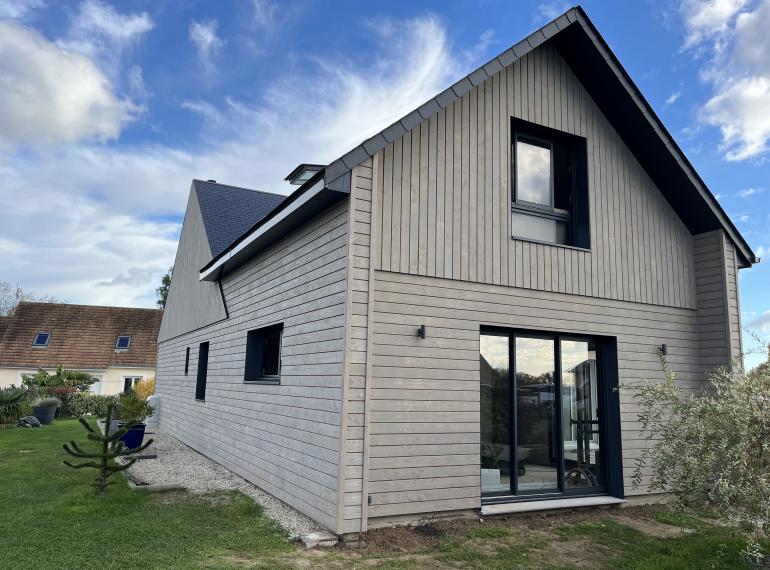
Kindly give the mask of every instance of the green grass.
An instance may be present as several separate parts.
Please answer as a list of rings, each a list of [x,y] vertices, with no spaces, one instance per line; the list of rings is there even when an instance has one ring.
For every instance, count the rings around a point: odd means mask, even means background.
[[[509,526],[504,519],[482,525],[475,523],[456,526],[434,542],[404,550],[364,551],[340,549],[308,555],[290,544],[279,527],[265,518],[250,498],[238,493],[219,493],[202,497],[183,493],[152,494],[129,489],[122,475],[116,475],[106,497],[98,497],[89,484],[95,476],[94,470],[75,471],[60,463],[66,457],[60,445],[69,439],[84,442],[85,431],[75,421],[60,421],[40,429],[0,429],[0,569],[30,568],[167,568],[270,568],[374,568],[386,570],[408,570],[424,568],[547,568],[551,570],[584,567],[627,570],[720,569],[746,568],[739,553],[745,545],[745,535],[740,530],[719,525],[707,516],[664,511],[659,512],[629,509],[600,520],[566,516],[548,527],[524,521]],[[660,537],[649,529],[654,526],[672,531]]]
[[[117,474],[112,477],[116,484],[109,487],[105,497],[97,497],[90,483],[96,472],[90,469],[74,470],[62,464],[65,454],[60,445],[67,440],[85,441],[85,431],[76,421],[58,421],[52,425],[37,429],[0,429],[0,546],[0,568],[207,568],[240,567],[245,561],[272,558],[271,568],[277,567],[275,558],[295,551],[283,531],[261,514],[261,509],[248,497],[237,493],[204,498],[183,494],[157,495],[129,489],[123,475]]]

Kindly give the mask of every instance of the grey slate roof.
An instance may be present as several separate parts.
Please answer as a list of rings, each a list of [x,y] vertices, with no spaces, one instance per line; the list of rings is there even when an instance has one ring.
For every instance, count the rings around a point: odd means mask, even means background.
[[[193,184],[197,197],[212,256],[214,258],[282,202],[286,196],[206,181],[194,180]]]

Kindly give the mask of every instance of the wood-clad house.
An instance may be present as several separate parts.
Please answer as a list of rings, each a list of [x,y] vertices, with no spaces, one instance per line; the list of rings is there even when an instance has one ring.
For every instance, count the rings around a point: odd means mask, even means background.
[[[161,328],[157,377],[163,429],[341,535],[432,514],[492,513],[619,502],[647,493],[629,479],[642,446],[634,399],[617,386],[662,377],[658,354],[663,349],[682,386],[697,388],[713,366],[736,362],[742,354],[737,273],[758,260],[579,6],[570,10],[331,164],[299,166],[288,178],[302,185],[287,198],[195,180],[188,203],[168,301]]]

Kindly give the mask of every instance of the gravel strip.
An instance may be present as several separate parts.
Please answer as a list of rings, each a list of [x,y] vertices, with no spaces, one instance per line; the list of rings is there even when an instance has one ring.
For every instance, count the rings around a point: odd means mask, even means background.
[[[324,530],[316,522],[210,459],[202,455],[171,436],[153,430],[151,437],[155,440],[146,453],[156,453],[158,458],[138,460],[129,470],[133,476],[150,484],[165,485],[180,485],[186,487],[192,493],[203,494],[219,490],[234,490],[241,491],[263,507],[265,515],[278,523],[288,531],[291,539],[295,539],[315,531]]]

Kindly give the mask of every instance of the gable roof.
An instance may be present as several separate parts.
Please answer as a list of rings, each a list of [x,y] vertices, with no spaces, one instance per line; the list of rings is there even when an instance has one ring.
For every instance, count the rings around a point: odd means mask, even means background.
[[[163,310],[48,303],[22,302],[18,306],[12,316],[1,319],[4,330],[0,336],[0,366],[5,366],[30,368],[64,366],[70,368],[104,369],[110,366],[121,366],[154,368],[157,360],[157,338]],[[32,343],[37,332],[50,332],[51,336],[47,348],[33,348]],[[120,335],[131,335],[130,348],[124,351],[115,351],[116,338]]]
[[[193,187],[196,192],[203,222],[212,256],[215,257],[282,202],[286,196],[218,183],[211,181],[193,180]]]
[[[386,128],[374,135],[334,161],[298,189],[270,213],[213,258],[201,271],[201,279],[213,280],[256,251],[257,245],[245,250],[241,244],[248,243],[262,231],[261,227],[321,180],[324,186],[339,191],[349,191],[350,172],[354,167],[373,156],[380,150],[506,67],[546,42],[552,43],[661,192],[693,235],[722,228],[737,248],[742,268],[760,261],[724,211],[581,7],[577,5],[534,32]]]
[[[723,228],[740,253],[744,266],[759,262],[748,244],[729,218],[588,17],[583,8],[577,5],[463,78],[396,122],[379,132],[327,166],[325,179],[332,181],[375,154],[387,145],[501,70],[547,41],[554,45],[645,170],[693,234]]]

